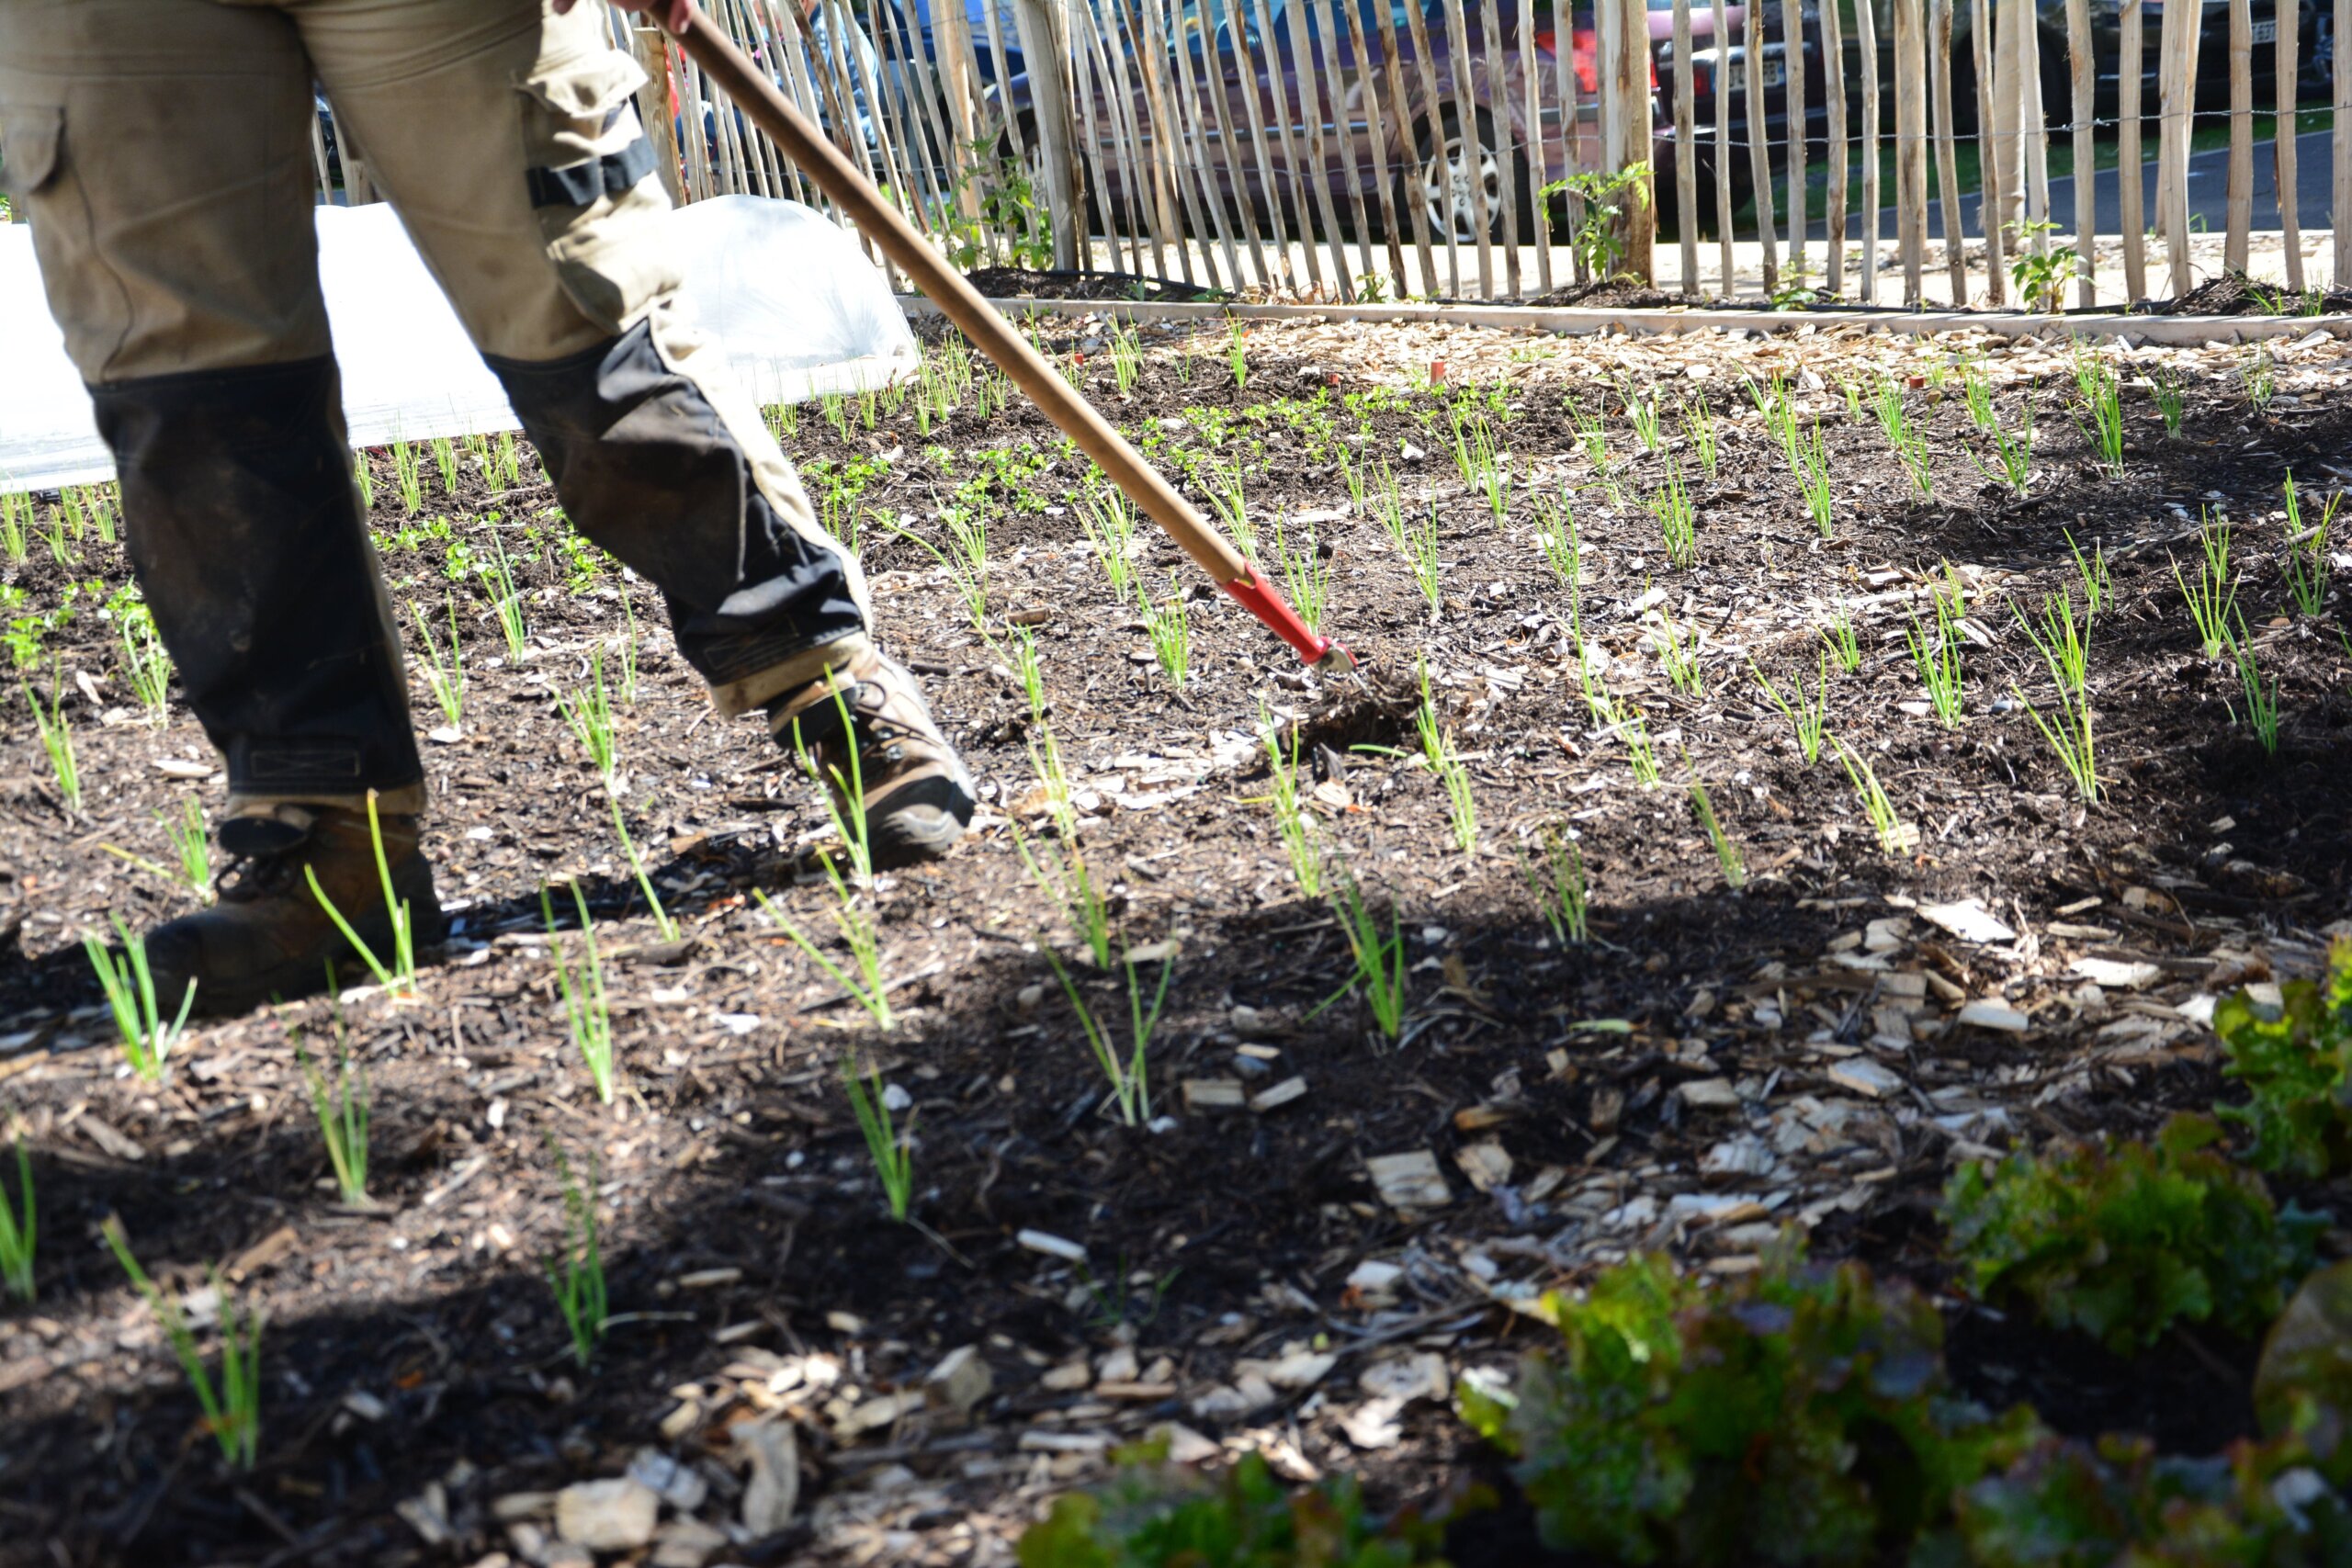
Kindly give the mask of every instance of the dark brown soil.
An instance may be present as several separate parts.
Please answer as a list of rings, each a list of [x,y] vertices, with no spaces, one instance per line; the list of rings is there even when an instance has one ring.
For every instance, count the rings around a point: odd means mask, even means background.
[[[2243,272],[2226,271],[2174,299],[2154,306],[2150,313],[2192,316],[2216,316],[2337,313],[2352,308],[2352,291],[2329,293],[2316,288],[2299,298],[2279,287],[2255,283]]]
[[[1408,1404],[1392,1446],[1349,1437],[1366,1368],[1410,1353],[1503,1369],[1533,1333],[1497,1295],[1567,1285],[1634,1246],[1736,1270],[1782,1220],[1811,1226],[1816,1250],[1936,1281],[1934,1197],[1956,1160],[2021,1136],[2140,1130],[2222,1091],[2190,995],[2312,964],[2345,900],[2351,710],[2337,624],[2283,609],[2278,482],[2340,459],[2352,423],[2342,400],[2256,413],[2233,389],[2198,389],[2180,439],[2134,394],[2121,478],[2089,461],[2061,364],[2030,391],[2041,445],[2025,500],[1983,479],[1960,398],[1914,391],[1935,465],[1927,502],[1831,385],[1810,395],[1838,482],[1835,538],[1816,535],[1781,457],[1734,385],[1711,384],[1723,457],[1642,453],[1611,398],[1620,502],[1593,485],[1555,381],[1499,393],[1517,479],[1503,527],[1457,475],[1436,398],[1301,375],[1280,330],[1260,331],[1237,391],[1221,334],[1153,348],[1131,392],[1089,351],[1087,389],[1179,475],[1238,462],[1267,570],[1310,530],[1368,684],[1316,678],[1147,532],[1136,559],[1154,595],[1189,594],[1192,676],[1174,687],[1082,541],[1071,451],[1025,406],[919,425],[912,403],[801,409],[787,442],[829,517],[860,519],[881,634],[921,671],[985,795],[978,830],[946,863],[874,884],[899,1027],[882,1034],[760,912],[755,889],[810,932],[827,931],[820,807],[757,728],[714,718],[639,584],[568,537],[534,462],[501,494],[472,471],[405,517],[386,453],[368,457],[392,594],[442,626],[455,599],[469,678],[461,736],[425,747],[436,804],[427,840],[458,928],[414,998],[320,998],[193,1032],[160,1087],[125,1077],[77,936],[186,910],[192,896],[106,852],[173,862],[156,818],[220,794],[177,693],[160,728],[137,714],[102,604],[128,578],[120,550],[92,536],[1,568],[10,621],[48,618],[26,680],[61,679],[87,795],[67,811],[20,702],[0,706],[0,1114],[23,1129],[41,1202],[39,1301],[0,1310],[0,1562],[469,1562],[520,1548],[494,1503],[619,1470],[646,1445],[703,1468],[710,1520],[735,1521],[744,1421],[767,1409],[797,1422],[805,1484],[795,1521],[717,1560],[991,1563],[1043,1500],[1155,1421],[1273,1451],[1285,1473],[1359,1467],[1386,1501],[1428,1500],[1478,1463],[1439,1403]],[[1175,942],[1174,975],[1150,1061],[1155,1131],[1120,1123],[1039,942],[1073,952],[1066,919],[1024,874],[1007,819],[1046,836],[1027,702],[930,557],[875,518],[941,539],[936,512],[989,496],[989,623],[1035,622],[1052,728],[1079,790],[1082,848],[1130,943]],[[2162,1384],[1956,1308],[1954,1363],[1971,1391],[2033,1401],[2068,1430],[2129,1420],[2199,1447],[2244,1428],[2243,1349],[2179,1356]],[[260,1468],[226,1473],[163,1341],[96,1235],[110,1213],[170,1289],[223,1276],[267,1315]],[[1375,1037],[1326,906],[1295,887],[1272,827],[1261,724],[1299,722],[1321,783],[1319,833],[1401,926],[1412,966],[1405,1040]],[[2011,694],[2047,703],[2049,682],[2010,615],[2075,581],[2067,538],[2104,547],[2115,594],[2093,637],[2103,799],[2086,808]],[[2205,507],[2239,518],[2240,600],[2287,718],[2275,759],[2245,738],[2235,675],[2199,653],[2174,581]],[[589,641],[625,636],[624,593],[643,633],[637,699],[618,718],[627,820],[692,950],[662,950],[612,832],[607,798],[554,704],[583,682]],[[1747,670],[1813,682],[1830,600],[1853,606],[1862,666],[1828,678],[1831,730],[1871,762],[1920,844],[1883,853],[1832,758],[1809,768]],[[1587,713],[1561,629],[1569,596],[1534,544],[1532,498],[1577,486],[1585,636],[1611,653],[1610,686],[1645,709],[1667,780],[1645,791]],[[567,1039],[538,892],[567,878],[582,889],[609,956],[623,1092],[601,1107]],[[560,1243],[563,1208],[550,1145],[595,1173],[615,1323],[589,1369],[575,1366],[538,1260]],[[370,1075],[378,1210],[337,1205],[291,1043],[324,1053],[339,1033]],[[1971,582],[1966,722],[1949,731],[1927,716],[1901,634],[1948,561]],[[852,1049],[912,1102],[918,1224],[890,1224],[839,1077]],[[1351,511],[1340,455],[1393,468],[1410,521],[1435,515],[1444,570],[1434,615],[1379,521]],[[1555,829],[1574,829],[1592,881],[1592,942],[1558,948],[1530,898],[1523,857]],[[974,1423],[855,1415],[969,1344],[994,1373]],[[1461,852],[1414,729],[1418,660],[1470,774],[1478,841]],[[450,547],[484,554],[492,517],[522,571],[531,649],[510,664],[482,584]],[[1325,1345],[1337,1367],[1246,1415],[1195,1404],[1260,1359]],[[1648,587],[1702,639],[1702,695],[1675,693],[1637,641]],[[1452,1201],[1406,1211],[1383,1201],[1366,1161],[1429,1149]],[[1677,461],[1698,510],[1699,564],[1672,568],[1647,508]],[[1919,908],[1969,897],[2017,928],[2016,941],[1970,944],[1930,925]],[[1183,1081],[1235,1078],[1251,1094],[1297,1077],[1306,1093],[1266,1111],[1193,1109]],[[1145,1372],[1109,1393],[1041,1377],[1126,1340]],[[1730,888],[1684,793],[1695,772],[1749,874]],[[2088,955],[2154,963],[2162,978],[2103,994],[2067,970]],[[1986,996],[2030,1014],[2022,1035],[1959,1025],[1957,1002]],[[1123,1040],[1128,1004],[1108,978],[1079,982]],[[1407,1269],[1385,1297],[1350,1280],[1368,1258]],[[1464,1173],[1492,1143],[1510,1168],[1483,1191]],[[1022,1240],[1027,1232],[1082,1245],[1082,1269]],[[1770,1156],[1744,1175],[1718,1164],[1745,1137]],[[1500,1527],[1481,1562],[1535,1562]],[[1791,338],[1789,374],[1826,362]]]
[[[987,267],[965,275],[981,294],[995,299],[1063,299],[1182,301],[1215,298],[1215,291],[1180,281],[1121,273],[1091,273],[1044,271],[1010,267]]]
[[[1532,307],[1640,310],[1664,309],[1690,302],[1656,288],[1617,279],[1597,279],[1563,287],[1525,299],[1523,303]]]

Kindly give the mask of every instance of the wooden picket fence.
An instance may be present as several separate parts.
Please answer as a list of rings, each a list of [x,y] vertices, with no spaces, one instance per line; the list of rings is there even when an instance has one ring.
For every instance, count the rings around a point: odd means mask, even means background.
[[[1549,13],[1506,28],[1497,0],[981,0],[976,27],[956,0],[926,0],[935,34],[923,41],[910,0],[705,0],[710,12],[921,229],[957,261],[1106,270],[1270,299],[1524,298],[1589,279],[1597,265],[1648,283],[1660,275],[1653,209],[1623,196],[1605,224],[1569,179],[1661,160],[1678,222],[1672,283],[1687,299],[1780,297],[1813,287],[1861,302],[2105,305],[2185,294],[2214,264],[2200,252],[2188,189],[2192,125],[2225,117],[2229,136],[2222,266],[2245,270],[2252,246],[2255,23],[2251,0],[2228,0],[2227,109],[2195,104],[2202,28],[2198,7],[2157,4],[2154,224],[2144,210],[2146,0],[2117,0],[2111,113],[2099,119],[2090,0],[2064,0],[2069,122],[2046,128],[2041,38],[2027,0],[2014,50],[1996,48],[1995,0],[1827,0],[1809,16],[1802,0],[1672,0],[1666,66],[1655,67],[1651,14],[1641,0],[1595,0],[1589,27],[1541,38]],[[660,34],[614,11],[615,34],[649,71],[639,107],[664,177],[681,201],[738,192],[827,204]],[[2293,0],[2278,0],[2274,38],[2281,276],[2288,291],[2306,288],[2292,130],[2306,43]],[[2075,179],[2070,235],[2049,226],[2049,137],[2069,135],[2075,169],[2091,169],[2101,128],[2112,128],[2120,173],[2107,251],[2120,250],[2120,278],[2098,276],[2098,182]],[[2333,208],[2352,206],[2352,77],[2333,48]],[[1461,183],[1430,190],[1431,155],[1467,125],[1487,146]],[[1955,6],[1966,6],[1975,134],[1955,129]],[[996,66],[1017,51],[1029,85],[1007,110]],[[2352,233],[2335,231],[2331,288],[2352,288]],[[2041,259],[2025,270],[2040,298],[2021,301],[2011,270],[2020,248]],[[2352,0],[2334,0],[2332,40],[2352,35]],[[372,199],[363,165],[343,170],[351,200]],[[1960,150],[1973,141],[1980,179],[1962,190]],[[1882,152],[1893,152],[1893,192],[1881,192]],[[1787,110],[1779,128],[1767,124],[1774,91]]]

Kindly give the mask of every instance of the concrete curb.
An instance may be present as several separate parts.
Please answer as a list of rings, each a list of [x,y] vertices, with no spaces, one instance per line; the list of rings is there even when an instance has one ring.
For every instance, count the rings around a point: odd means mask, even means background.
[[[1378,323],[1438,321],[1502,330],[1534,330],[1560,335],[1591,335],[1615,327],[1638,335],[1682,333],[1721,328],[1779,333],[1809,324],[1821,331],[1855,325],[1913,336],[1970,330],[2014,339],[2051,335],[2101,339],[2128,338],[2133,345],[2202,346],[2302,336],[2318,330],[2338,338],[2352,337],[2352,314],[2298,317],[2194,317],[2110,314],[2065,317],[2005,312],[1808,310],[1801,312],[1713,309],[1602,310],[1479,305],[1291,305],[1203,302],[1154,302],[1011,298],[990,301],[1011,314],[1113,315],[1126,321],[1215,321],[1227,319]],[[936,308],[921,295],[899,295],[899,303],[911,315],[937,315]]]

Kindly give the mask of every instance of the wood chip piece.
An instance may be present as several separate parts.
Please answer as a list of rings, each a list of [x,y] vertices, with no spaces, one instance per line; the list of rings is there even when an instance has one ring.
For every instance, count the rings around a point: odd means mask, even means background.
[[[1923,906],[1918,911],[1919,916],[1961,940],[1975,942],[1997,942],[2013,941],[2017,934],[2014,930],[1992,913],[1980,899],[1968,899],[1948,904]]]
[[[1366,1167],[1382,1199],[1396,1209],[1435,1208],[1449,1204],[1453,1197],[1431,1150],[1422,1149],[1405,1153],[1371,1157]]]
[[[1239,1108],[1247,1103],[1246,1090],[1240,1080],[1227,1077],[1191,1078],[1182,1080],[1182,1089],[1187,1109],[1193,1111]]]
[[[2001,1032],[2023,1033],[2031,1026],[2028,1016],[1996,1000],[1978,999],[1966,1004],[1956,1017],[1959,1023]]]
[[[2108,989],[2137,991],[2161,978],[2164,972],[2156,964],[2143,961],[2130,961],[2085,956],[2074,961],[2069,969],[2070,974]]]
[[[1512,1170],[1512,1158],[1498,1141],[1486,1140],[1463,1146],[1455,1154],[1455,1163],[1477,1190],[1487,1192],[1508,1183]]]
[[[1081,1245],[1050,1234],[1032,1229],[1023,1229],[1017,1235],[1015,1242],[1023,1248],[1074,1263],[1081,1263],[1087,1260],[1088,1250]]]
[[[1899,1091],[1903,1081],[1886,1068],[1866,1058],[1854,1058],[1833,1064],[1826,1073],[1831,1081],[1845,1089],[1871,1099],[1882,1099]]]
[[[1272,1086],[1250,1099],[1249,1105],[1253,1111],[1262,1113],[1303,1098],[1307,1092],[1307,1084],[1303,1077],[1295,1076]]]

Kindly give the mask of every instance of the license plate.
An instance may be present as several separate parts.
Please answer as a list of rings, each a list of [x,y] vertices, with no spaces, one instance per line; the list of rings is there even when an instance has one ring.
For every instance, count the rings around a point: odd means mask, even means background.
[[[2277,39],[2277,24],[2275,20],[2254,22],[2251,26],[2251,42],[2257,45],[2275,43]]]
[[[1768,88],[1782,85],[1786,78],[1785,58],[1778,55],[1767,55],[1761,62],[1761,80],[1764,86]]]

